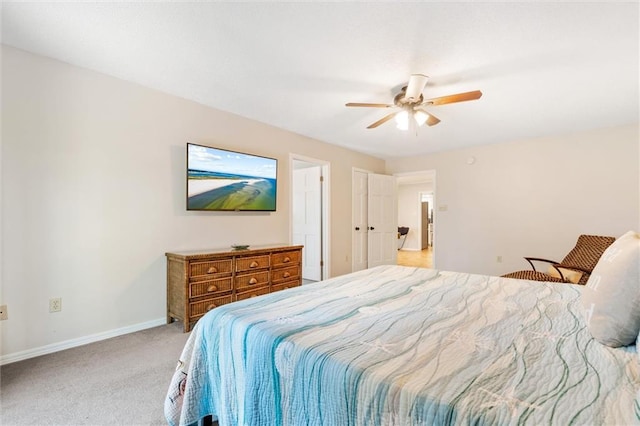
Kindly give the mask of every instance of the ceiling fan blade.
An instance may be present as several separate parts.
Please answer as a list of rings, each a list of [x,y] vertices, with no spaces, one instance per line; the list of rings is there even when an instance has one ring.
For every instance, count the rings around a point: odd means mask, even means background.
[[[418,101],[426,85],[429,77],[421,74],[413,74],[410,78],[407,87],[405,95],[405,99],[412,101]]]
[[[482,95],[482,92],[479,90],[474,91],[444,96],[425,100],[422,105],[439,105],[452,103],[479,99]]]
[[[429,113],[429,117],[426,122],[426,123],[428,126],[432,126],[438,124],[441,120]]]
[[[386,104],[365,103],[348,103],[344,106],[351,107],[368,107],[383,108],[387,108],[394,107],[394,105]]]
[[[387,115],[381,119],[373,123],[366,128],[371,129],[372,129],[377,127],[393,118],[397,113],[398,112],[394,112],[392,113]]]

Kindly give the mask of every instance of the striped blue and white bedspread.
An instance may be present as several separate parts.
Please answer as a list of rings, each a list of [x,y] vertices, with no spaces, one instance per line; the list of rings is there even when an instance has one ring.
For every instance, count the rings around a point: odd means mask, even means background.
[[[221,425],[332,425],[561,424],[639,424],[640,361],[634,347],[611,349],[594,341],[585,327],[579,298],[581,287],[396,266],[383,266],[216,308],[198,322],[181,357],[184,372],[177,371],[165,405],[166,418],[173,424],[191,424],[209,413],[218,418]],[[176,396],[177,385],[183,379],[184,395]]]

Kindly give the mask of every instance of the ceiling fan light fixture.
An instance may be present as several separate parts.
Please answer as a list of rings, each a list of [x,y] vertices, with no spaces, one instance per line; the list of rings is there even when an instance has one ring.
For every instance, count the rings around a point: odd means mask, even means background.
[[[429,115],[423,111],[419,110],[414,112],[414,118],[418,126],[422,126],[425,124],[429,117]]]
[[[408,130],[409,124],[409,115],[408,111],[404,110],[402,110],[395,115],[395,119],[397,128],[401,130]]]

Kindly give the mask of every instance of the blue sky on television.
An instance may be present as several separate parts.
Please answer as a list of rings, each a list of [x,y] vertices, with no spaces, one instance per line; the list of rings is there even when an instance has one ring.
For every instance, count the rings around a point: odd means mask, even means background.
[[[213,172],[225,173],[268,178],[272,179],[276,179],[276,160],[274,159],[247,154],[190,144],[188,146],[189,168]]]

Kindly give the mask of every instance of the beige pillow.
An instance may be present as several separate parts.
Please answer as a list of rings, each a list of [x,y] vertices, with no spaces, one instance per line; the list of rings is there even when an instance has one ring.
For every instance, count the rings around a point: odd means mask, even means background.
[[[583,274],[582,272],[564,268],[559,268],[563,275],[565,279],[570,282],[575,284],[579,282]],[[552,266],[549,266],[547,274],[555,278],[562,279],[557,269]]]
[[[589,278],[581,296],[588,328],[594,338],[605,345],[615,347],[633,344],[640,332],[640,234],[629,231],[614,242],[603,254]]]

